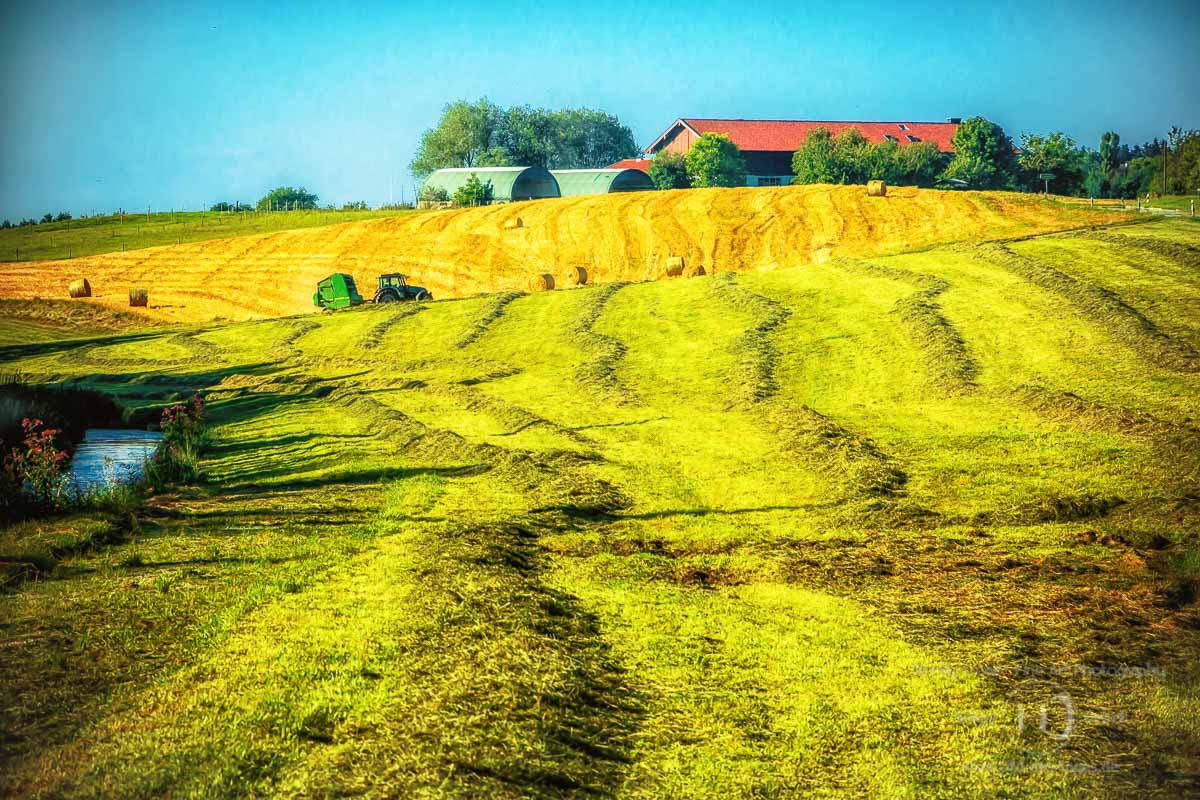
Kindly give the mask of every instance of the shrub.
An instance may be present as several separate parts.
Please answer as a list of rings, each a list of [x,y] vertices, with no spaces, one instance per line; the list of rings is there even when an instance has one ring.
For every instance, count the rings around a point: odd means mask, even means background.
[[[201,478],[200,457],[207,440],[207,411],[203,398],[197,393],[188,404],[179,404],[166,408],[163,412],[160,424],[163,435],[163,442],[152,461],[147,466],[146,474],[147,482],[156,488],[160,488],[169,483],[191,483]]]
[[[0,502],[9,513],[59,509],[64,506],[68,498],[64,469],[69,459],[69,453],[58,445],[59,429],[46,427],[41,419],[24,418],[22,422],[23,442],[5,454],[0,471]]]
[[[689,178],[686,164],[682,155],[677,153],[666,151],[661,151],[654,156],[648,171],[650,179],[658,189],[663,190],[690,188],[691,182]]]
[[[449,193],[443,188],[429,185],[425,185],[421,189],[417,198],[423,202],[447,202],[451,199]]]
[[[454,192],[453,199],[456,204],[462,206],[474,206],[485,205],[491,202],[493,190],[491,181],[483,182],[472,172],[466,183]]]
[[[728,136],[722,134],[704,133],[695,143],[684,157],[688,175],[692,185],[696,187],[733,187],[744,186],[746,182],[745,164],[740,151]]]

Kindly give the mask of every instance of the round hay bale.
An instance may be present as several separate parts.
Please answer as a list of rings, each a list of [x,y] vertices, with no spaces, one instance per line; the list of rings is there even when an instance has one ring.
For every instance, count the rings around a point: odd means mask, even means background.
[[[701,265],[697,265],[688,268],[684,273],[688,277],[692,277],[703,276],[707,274],[705,267]]]
[[[682,257],[674,256],[667,259],[665,269],[665,275],[668,277],[676,277],[683,274],[684,266],[684,260]]]
[[[142,288],[131,288],[129,291],[129,305],[132,307],[146,307],[148,304],[148,293],[146,289]]]
[[[535,291],[552,290],[555,288],[555,282],[553,276],[549,274],[542,274],[533,278],[532,287]]]
[[[586,269],[581,266],[576,266],[572,268],[572,273],[570,277],[576,285],[587,285],[589,277]]]
[[[887,193],[887,187],[885,182],[881,180],[870,180],[867,185],[867,190],[868,196],[875,197],[884,197]]]
[[[516,217],[505,220],[503,227],[509,230],[523,228],[523,221],[521,217]]]
[[[71,282],[69,286],[69,296],[72,298],[92,297],[92,290],[89,282],[85,277],[84,278]]]

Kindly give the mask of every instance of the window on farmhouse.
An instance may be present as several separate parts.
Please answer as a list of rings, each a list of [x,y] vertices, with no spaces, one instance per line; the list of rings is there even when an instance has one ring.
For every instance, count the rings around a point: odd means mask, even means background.
[[[903,131],[907,131],[909,127],[905,124],[901,123],[899,124],[898,125],[899,129]]]
[[[890,134],[885,134],[886,141],[887,140],[893,142],[897,142],[898,140],[896,137]]]
[[[758,177],[758,186],[781,186],[781,177]]]
[[[915,143],[920,141],[920,139],[910,134],[905,136],[909,142]]]

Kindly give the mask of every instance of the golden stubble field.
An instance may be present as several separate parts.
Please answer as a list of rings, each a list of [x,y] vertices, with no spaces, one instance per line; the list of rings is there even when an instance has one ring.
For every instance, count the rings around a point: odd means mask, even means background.
[[[238,320],[309,312],[316,281],[335,270],[353,273],[364,296],[372,294],[376,274],[403,271],[442,299],[529,287],[534,276],[550,272],[562,286],[575,265],[586,268],[592,281],[641,280],[661,277],[667,258],[680,255],[690,264],[723,271],[769,270],[823,261],[831,257],[885,255],[954,241],[998,239],[1121,221],[1128,215],[1063,207],[1028,195],[891,188],[885,198],[869,198],[861,186],[800,186],[776,188],[701,189],[567,198],[419,214],[54,261],[6,264],[0,277],[0,298],[66,298],[69,281],[86,276],[93,286],[93,302],[114,308],[127,308],[129,287],[147,288],[151,303],[144,313],[159,320],[194,322],[223,318]]]

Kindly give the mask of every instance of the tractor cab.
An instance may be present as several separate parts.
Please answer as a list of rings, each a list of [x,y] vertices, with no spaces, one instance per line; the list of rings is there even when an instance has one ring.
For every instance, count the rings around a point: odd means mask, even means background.
[[[377,303],[395,302],[405,300],[415,300],[420,301],[432,299],[432,295],[425,288],[409,284],[406,275],[399,273],[391,273],[378,276],[377,283],[377,290],[373,301]]]

